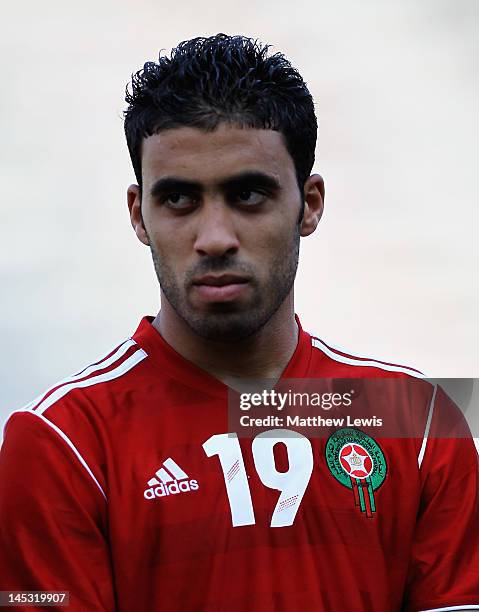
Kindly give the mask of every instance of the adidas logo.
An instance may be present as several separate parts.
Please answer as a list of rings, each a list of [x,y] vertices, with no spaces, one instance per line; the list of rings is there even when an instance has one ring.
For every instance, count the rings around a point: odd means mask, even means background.
[[[154,477],[150,479],[147,483],[149,487],[144,492],[145,499],[152,499],[185,492],[195,491],[199,489],[198,481],[194,480],[190,480],[187,474],[179,467],[177,463],[170,458],[163,461],[163,466],[157,470]]]

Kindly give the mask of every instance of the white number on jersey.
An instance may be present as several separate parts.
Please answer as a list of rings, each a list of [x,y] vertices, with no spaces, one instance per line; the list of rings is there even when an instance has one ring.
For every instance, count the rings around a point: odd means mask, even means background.
[[[309,482],[313,468],[313,457],[311,443],[307,438],[297,432],[284,429],[278,429],[264,432],[255,437],[252,444],[252,451],[255,467],[262,483],[269,488],[275,489],[281,492],[271,518],[271,527],[280,527],[292,525]],[[213,435],[202,445],[208,457],[218,455],[222,469],[234,527],[255,524],[254,510],[242,454],[238,438],[236,433]],[[286,447],[289,467],[286,472],[279,472],[276,468],[274,456],[274,446],[282,442]]]
[[[215,455],[219,456],[221,466],[225,482],[227,495],[229,500],[233,526],[239,526],[255,524],[255,518],[250,491],[242,454],[237,434],[236,433],[226,434],[213,435],[202,445],[208,457]]]

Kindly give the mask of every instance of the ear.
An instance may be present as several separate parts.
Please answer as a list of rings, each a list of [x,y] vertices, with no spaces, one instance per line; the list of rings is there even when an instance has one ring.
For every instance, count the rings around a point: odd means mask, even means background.
[[[128,187],[127,194],[127,200],[130,216],[132,226],[139,240],[145,245],[149,245],[149,240],[145,229],[141,212],[141,191],[139,185],[133,184]]]
[[[300,235],[304,237],[312,234],[315,230],[323,213],[325,192],[324,187],[324,182],[322,178],[319,174],[312,174],[306,181],[304,187],[304,212],[300,227]]]

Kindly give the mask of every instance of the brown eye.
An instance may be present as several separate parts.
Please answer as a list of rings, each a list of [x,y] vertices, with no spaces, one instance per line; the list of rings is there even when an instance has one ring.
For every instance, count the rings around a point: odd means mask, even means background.
[[[239,192],[237,196],[239,203],[252,206],[259,204],[265,199],[265,195],[257,191],[249,190],[244,190]]]
[[[163,200],[164,203],[174,209],[181,209],[190,207],[194,203],[194,199],[190,196],[179,192],[173,192],[166,195]]]

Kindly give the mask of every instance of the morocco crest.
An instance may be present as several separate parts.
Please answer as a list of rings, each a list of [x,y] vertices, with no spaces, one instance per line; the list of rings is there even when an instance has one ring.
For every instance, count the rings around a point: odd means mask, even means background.
[[[378,443],[371,437],[360,430],[353,428],[345,428],[336,431],[327,440],[325,452],[327,465],[334,478],[342,485],[352,490],[355,505],[371,519],[376,511],[374,491],[378,489],[384,481],[387,473],[387,465],[385,457]]]

